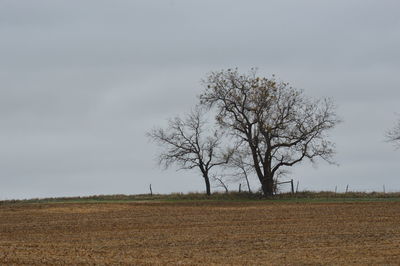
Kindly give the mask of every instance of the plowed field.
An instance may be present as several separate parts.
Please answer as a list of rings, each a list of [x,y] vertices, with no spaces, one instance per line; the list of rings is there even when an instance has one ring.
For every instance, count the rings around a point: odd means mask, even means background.
[[[391,264],[395,265],[400,263],[400,202],[311,203],[287,203],[266,201],[268,202],[193,202],[91,203],[41,204],[12,204],[0,206],[0,265],[21,264],[33,265],[82,264],[226,264],[248,265],[263,264],[281,265],[286,264],[338,264],[342,265],[355,264]]]

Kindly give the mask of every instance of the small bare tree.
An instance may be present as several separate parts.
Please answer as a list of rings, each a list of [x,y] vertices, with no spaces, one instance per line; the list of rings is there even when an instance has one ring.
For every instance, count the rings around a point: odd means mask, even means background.
[[[218,131],[206,128],[206,122],[201,108],[197,107],[183,118],[177,117],[170,120],[166,129],[160,128],[156,128],[150,131],[147,135],[149,138],[162,146],[163,150],[159,155],[159,164],[167,168],[174,164],[180,169],[192,169],[196,168],[200,171],[205,182],[207,195],[211,195],[210,178],[210,169],[227,163],[233,151],[227,153],[221,148],[222,136]],[[209,132],[212,134],[207,134]]]
[[[386,137],[387,141],[392,142],[396,145],[397,148],[400,148],[400,118],[397,122],[397,123],[392,129],[387,132]]]
[[[229,174],[234,181],[239,182],[240,182],[244,181],[248,190],[249,193],[252,193],[249,180],[250,176],[254,171],[254,169],[252,166],[251,162],[248,161],[249,155],[249,153],[239,147],[235,147],[235,153],[233,154],[231,159],[227,165],[227,168],[229,168],[233,170],[233,172]]]
[[[200,97],[201,103],[209,108],[215,107],[217,113],[216,118],[217,123],[234,137],[238,142],[239,146],[243,146],[250,151],[251,165],[261,184],[264,195],[272,196],[274,192],[274,181],[277,174],[285,167],[290,167],[306,159],[313,161],[318,157],[330,162],[334,152],[334,144],[327,139],[327,132],[340,121],[336,116],[333,102],[327,99],[319,100],[313,100],[304,96],[303,92],[290,86],[284,82],[278,82],[274,77],[270,79],[256,76],[256,70],[252,70],[249,74],[241,74],[236,70],[223,71],[213,72],[204,80],[205,90]]]
[[[216,187],[219,187],[224,189],[226,194],[227,193],[229,192],[228,185],[225,183],[228,183],[224,180],[223,176],[219,175],[214,175],[213,174],[212,179],[216,184]]]

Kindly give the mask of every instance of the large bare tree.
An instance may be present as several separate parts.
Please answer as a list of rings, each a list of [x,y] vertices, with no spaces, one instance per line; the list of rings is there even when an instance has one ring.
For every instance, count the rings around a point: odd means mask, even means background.
[[[228,153],[222,149],[222,136],[219,131],[211,128],[207,128],[205,119],[201,108],[197,107],[183,118],[179,117],[169,120],[167,128],[156,128],[152,130],[146,135],[159,144],[163,149],[159,155],[159,163],[167,168],[174,164],[180,169],[198,169],[201,173],[205,183],[207,196],[211,194],[210,177],[210,169],[227,163],[233,151],[228,149]]]
[[[396,125],[390,130],[387,132],[386,137],[389,142],[393,142],[399,149],[400,147],[400,117]]]
[[[333,103],[330,99],[313,100],[304,96],[303,92],[292,87],[287,83],[278,81],[274,78],[257,77],[255,68],[247,74],[242,74],[235,70],[228,69],[212,73],[204,80],[205,90],[200,96],[201,103],[210,108],[215,107],[216,113],[216,119],[219,125],[232,135],[237,141],[239,147],[248,148],[254,170],[261,184],[263,192],[266,196],[273,196],[275,177],[284,167],[290,167],[306,159],[313,161],[318,157],[331,163],[334,152],[334,144],[327,139],[327,132],[335,126],[339,121],[336,115]]]

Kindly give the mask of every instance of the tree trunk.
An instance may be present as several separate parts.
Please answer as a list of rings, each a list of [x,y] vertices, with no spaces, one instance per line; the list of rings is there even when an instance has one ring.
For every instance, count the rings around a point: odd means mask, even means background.
[[[249,182],[247,175],[245,177],[248,189],[248,192],[251,193],[252,193]]]
[[[262,186],[263,194],[268,197],[272,197],[274,194],[274,184],[273,179],[274,178],[266,176],[268,177],[264,177],[262,184]]]
[[[207,195],[211,195],[210,182],[208,175],[204,175],[204,177],[206,188],[206,193]]]

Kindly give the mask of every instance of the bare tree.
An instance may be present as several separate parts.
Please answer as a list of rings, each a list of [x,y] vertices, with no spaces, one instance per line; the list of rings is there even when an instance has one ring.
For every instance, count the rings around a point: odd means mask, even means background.
[[[244,181],[249,193],[252,193],[249,180],[250,176],[254,171],[254,166],[253,168],[251,162],[248,161],[249,153],[239,147],[235,147],[235,151],[226,167],[234,170],[227,175],[230,175],[232,179],[237,182],[241,182]]]
[[[229,192],[228,185],[227,186],[225,179],[224,181],[223,176],[221,176],[213,175],[212,177],[212,181],[213,180],[217,183],[216,187],[220,187],[224,189],[226,194],[227,193]]]
[[[222,135],[216,130],[207,130],[206,126],[206,122],[202,113],[202,109],[197,107],[183,118],[177,117],[170,120],[166,129],[160,128],[156,128],[152,130],[147,134],[150,139],[161,145],[163,149],[159,156],[159,164],[167,168],[174,164],[180,169],[199,169],[205,182],[207,195],[211,195],[210,180],[210,170],[214,167],[225,164],[229,161],[232,151],[226,153],[221,149]],[[206,133],[211,132],[211,134]]]
[[[387,141],[395,143],[395,144],[399,149],[400,147],[400,118],[397,122],[397,123],[392,129],[387,132],[386,137]]]
[[[326,161],[330,162],[334,153],[334,144],[327,139],[327,131],[333,128],[339,121],[336,115],[332,101],[327,99],[319,100],[313,100],[304,96],[302,91],[292,87],[287,83],[277,81],[274,77],[270,79],[256,76],[256,70],[252,69],[249,74],[241,74],[236,70],[229,69],[211,73],[204,81],[205,90],[200,97],[201,103],[209,108],[216,107],[216,122],[236,139],[239,147],[243,146],[249,149],[253,168],[261,184],[263,193],[268,196],[272,196],[274,189],[274,176],[284,167],[290,167],[308,158],[313,162],[315,158],[319,157]]]

